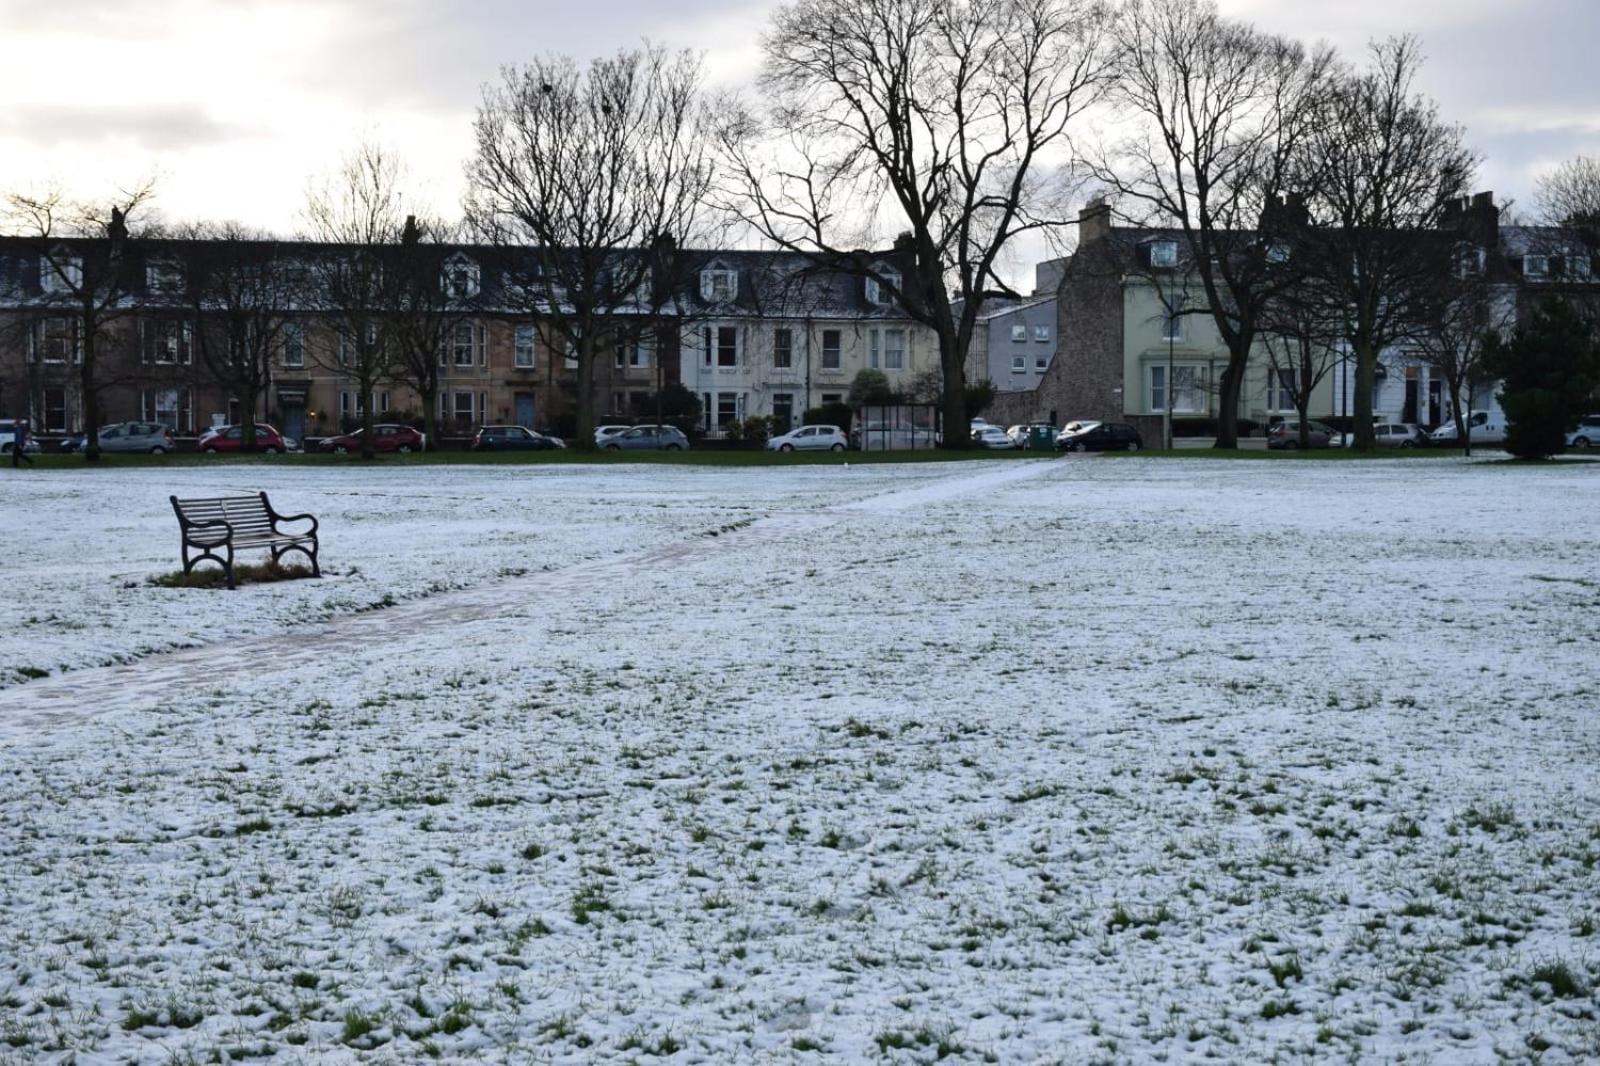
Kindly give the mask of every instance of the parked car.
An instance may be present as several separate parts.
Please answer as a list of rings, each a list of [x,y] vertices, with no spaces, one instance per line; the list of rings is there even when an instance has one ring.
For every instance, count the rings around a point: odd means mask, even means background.
[[[1301,446],[1300,435],[1300,423],[1296,421],[1282,421],[1269,427],[1266,434],[1267,448],[1274,450],[1296,450]],[[1325,448],[1337,446],[1342,440],[1342,435],[1327,425],[1313,420],[1309,424],[1309,446],[1313,448]]]
[[[974,431],[973,436],[974,442],[987,449],[996,449],[1013,450],[1020,447],[1005,430],[997,426],[991,425]]]
[[[566,447],[561,441],[521,426],[511,425],[481,427],[474,436],[470,449],[476,451],[558,450]]]
[[[1124,423],[1082,423],[1088,427],[1072,432],[1065,431],[1057,439],[1057,449],[1064,451],[1097,451],[1114,450],[1137,451],[1143,448],[1142,438],[1135,428]]]
[[[1374,428],[1375,441],[1379,447],[1398,447],[1402,448],[1425,447],[1429,440],[1427,431],[1416,424],[1404,423],[1375,423]],[[1343,447],[1350,448],[1354,446],[1354,433],[1342,434]]]
[[[165,454],[175,449],[174,435],[171,429],[163,424],[150,422],[124,422],[101,427],[97,435],[100,449],[104,452],[127,452]]]
[[[604,425],[596,427],[594,434],[594,439],[597,446],[603,447],[607,439],[623,432],[632,427],[624,425]]]
[[[841,427],[830,425],[802,426],[789,432],[769,439],[766,444],[766,450],[788,452],[799,450],[820,450],[843,451],[848,447],[848,440]]]
[[[1026,449],[1031,446],[1030,442],[1035,431],[1043,431],[1053,441],[1060,431],[1060,427],[1046,422],[1035,422],[1009,427],[1007,434],[1018,448]]]
[[[198,440],[196,449],[205,454],[240,452],[242,445],[242,426],[222,426],[207,430]],[[287,443],[277,430],[268,425],[255,424],[255,446],[257,450],[273,454],[283,454],[288,450]]]
[[[672,426],[651,425],[631,427],[622,433],[613,435],[606,440],[602,447],[605,451],[634,450],[654,450],[679,451],[688,449],[689,441],[682,431]]]
[[[933,448],[940,442],[938,434],[932,428],[873,421],[852,426],[849,436],[850,446],[867,451],[925,450]]]
[[[1069,438],[1100,425],[1100,421],[1090,420],[1075,420],[1067,423],[1056,435],[1056,446],[1058,450],[1063,450],[1062,445],[1063,440]]]
[[[17,426],[14,420],[0,420],[0,454],[9,455],[13,449],[17,433]],[[40,447],[30,428],[28,438],[23,447],[23,455],[38,454]]]
[[[394,424],[381,424],[373,426],[373,450],[380,453],[387,452],[407,453],[423,450],[424,438],[420,432],[409,426]],[[319,446],[321,451],[341,454],[360,451],[364,431],[359,429],[350,433],[323,439]]]
[[[1565,442],[1566,446],[1571,448],[1586,449],[1600,444],[1600,414],[1593,414],[1581,417],[1578,427],[1566,435]]]
[[[1473,411],[1468,419],[1468,430],[1471,443],[1478,444],[1492,444],[1503,443],[1505,439],[1505,420],[1503,415],[1482,411]],[[1459,442],[1453,418],[1429,434],[1429,444],[1441,446],[1454,446]]]

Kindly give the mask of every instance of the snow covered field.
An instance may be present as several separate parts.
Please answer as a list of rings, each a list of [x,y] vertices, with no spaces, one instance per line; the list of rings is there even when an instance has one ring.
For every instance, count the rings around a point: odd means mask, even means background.
[[[1560,463],[1532,470],[1442,458],[1355,463],[1073,458],[1054,460],[852,468],[426,467],[59,472],[0,480],[8,512],[29,515],[5,573],[24,614],[0,666],[0,962],[0,1061],[667,1061],[975,1060],[1004,1061],[1585,1061],[1600,1056],[1600,545],[1600,466]],[[173,566],[178,538],[165,496],[254,488],[322,518],[330,580],[224,591],[154,589],[144,579]],[[116,540],[65,534],[88,523]]]

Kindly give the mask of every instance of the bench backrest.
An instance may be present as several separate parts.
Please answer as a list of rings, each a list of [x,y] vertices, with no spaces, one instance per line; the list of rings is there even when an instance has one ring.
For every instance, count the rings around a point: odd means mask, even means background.
[[[272,528],[272,513],[264,492],[253,496],[218,498],[184,499],[170,498],[182,523],[191,524],[222,520],[228,522],[235,534],[258,532],[270,532]]]

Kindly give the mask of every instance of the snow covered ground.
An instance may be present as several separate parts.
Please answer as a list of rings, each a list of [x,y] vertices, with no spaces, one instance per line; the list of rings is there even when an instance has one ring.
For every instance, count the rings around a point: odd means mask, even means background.
[[[783,1061],[963,1058],[996,1061],[1584,1061],[1600,1056],[1600,654],[1600,551],[1592,537],[1600,468],[1566,463],[1533,469],[1446,459],[1343,463],[1074,458],[1030,462],[732,470],[644,467],[149,470],[19,476],[0,482],[7,509],[31,516],[6,576],[27,617],[0,660],[0,820],[0,1062],[375,1061]],[[166,496],[265,487],[279,506],[322,517],[330,580],[227,591],[158,590],[143,583],[177,554]]]

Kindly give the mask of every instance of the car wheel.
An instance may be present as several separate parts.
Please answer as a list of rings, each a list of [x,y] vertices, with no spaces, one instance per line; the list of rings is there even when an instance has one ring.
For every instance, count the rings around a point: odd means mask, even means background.
[[[681,446],[677,444],[668,444],[665,448],[666,451],[682,451]]]
[[[1130,452],[1136,452],[1140,450],[1140,444],[1137,442],[1128,442],[1126,450]]]
[[[615,452],[620,450],[619,445],[614,444],[606,445],[605,450]]]
[[[155,455],[161,455],[165,454],[166,448],[159,446],[151,447],[150,454]]]
[[[270,447],[267,449],[268,454],[281,456],[286,454],[286,448],[282,446],[279,446],[274,448]]]
[[[1086,449],[1084,444],[1080,442],[1081,443],[1074,443],[1071,447],[1072,451],[1080,453],[1084,452]]]
[[[218,449],[213,446],[209,446],[203,449],[204,454],[215,455],[218,453]]]
[[[1414,442],[1410,440],[1404,440],[1399,444],[1402,449],[1414,447]]]
[[[846,450],[844,444],[840,443],[836,443],[831,446],[830,450],[834,452],[842,452]]]
[[[791,452],[794,450],[793,445],[787,443],[780,445],[779,450],[782,452]]]
[[[348,453],[348,447],[344,445],[336,445],[333,450],[335,454],[343,455]]]
[[[408,454],[412,452],[412,447],[408,444],[402,444],[397,449],[398,452],[402,454]]]
[[[1574,439],[1573,446],[1582,449],[1587,449],[1590,445],[1590,439],[1585,436],[1581,436]]]
[[[1285,441],[1282,445],[1283,450],[1298,450],[1298,442],[1294,441]]]

